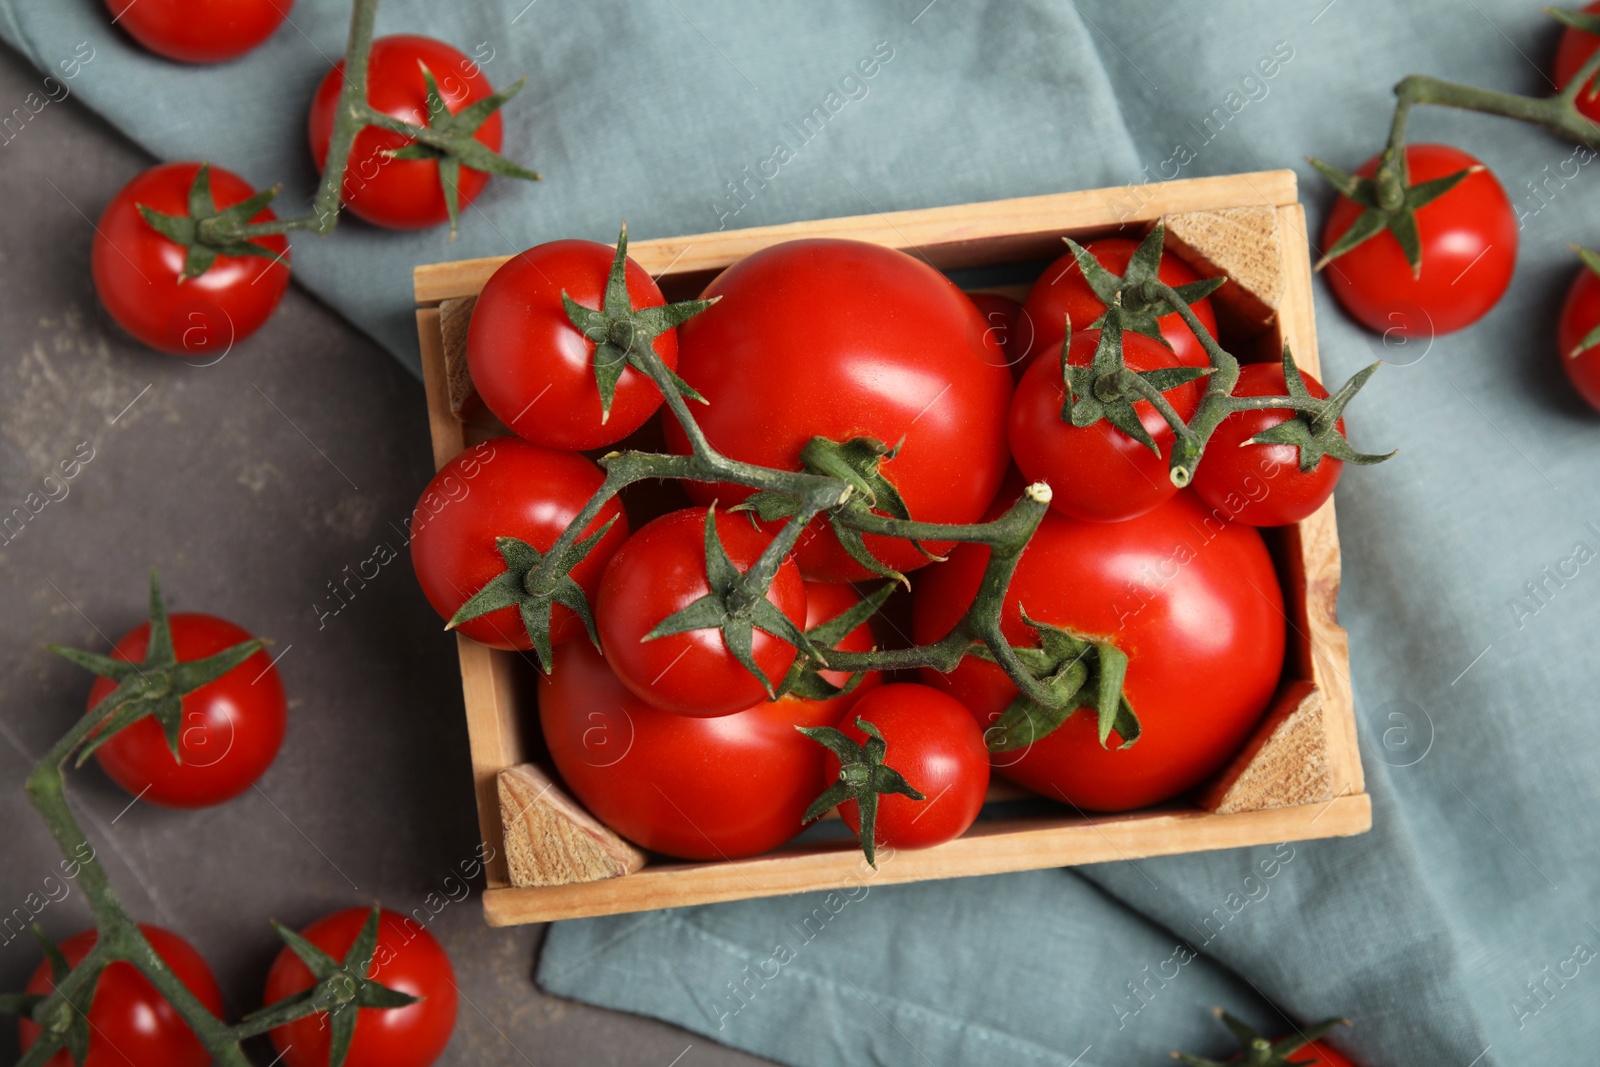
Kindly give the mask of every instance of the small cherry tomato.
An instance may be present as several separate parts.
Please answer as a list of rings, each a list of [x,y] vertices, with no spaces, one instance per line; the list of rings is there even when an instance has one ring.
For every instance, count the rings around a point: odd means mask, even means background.
[[[1558,92],[1565,90],[1600,44],[1600,36],[1566,26],[1562,32],[1554,64],[1554,78]],[[1591,95],[1595,83],[1592,78],[1589,85],[1577,94],[1576,103],[1579,112],[1592,120],[1600,121],[1600,100]],[[1600,2],[1592,2],[1582,8],[1583,12],[1591,14],[1600,13]]]
[[[517,435],[548,447],[581,450],[611,445],[642,427],[664,402],[661,393],[645,373],[626,365],[617,381],[609,415],[604,414],[593,362],[597,345],[574,326],[563,307],[562,292],[584,307],[600,310],[616,249],[590,240],[558,240],[530,248],[498,267],[479,295],[468,326],[467,355],[471,378],[486,406]],[[666,300],[648,273],[630,258],[623,273],[633,309],[664,306]],[[678,366],[677,330],[669,329],[656,336],[652,348],[670,370]]]
[[[595,611],[596,621],[608,663],[627,687],[644,700],[664,710],[691,716],[718,716],[740,711],[766,699],[766,690],[730,650],[720,628],[701,628],[644,640],[661,622],[710,593],[704,545],[705,511],[691,507],[657,518],[637,531],[613,556],[602,577]],[[773,538],[756,528],[747,516],[716,512],[716,535],[733,566],[742,573],[753,565]],[[765,598],[797,627],[806,617],[806,592],[792,556],[782,561]],[[751,656],[763,675],[776,686],[797,655],[794,645],[757,627],[751,630]]]
[[[107,966],[97,981],[88,1010],[89,1034],[88,1054],[79,1067],[203,1067],[213,1061],[183,1018],[132,963],[118,961]],[[140,930],[160,958],[213,1015],[222,1018],[224,1011],[222,993],[207,963],[186,940],[161,928],[140,923]],[[66,939],[57,946],[70,966],[82,962],[98,940],[98,932],[91,928]],[[54,990],[50,961],[44,959],[33,972],[25,989],[28,994],[47,995]],[[18,1019],[19,1045],[24,1053],[34,1045],[43,1030],[29,1018]],[[73,1067],[70,1055],[64,1048],[46,1061],[46,1067]]]
[[[1332,495],[1342,470],[1342,460],[1324,454],[1313,471],[1303,473],[1299,466],[1299,449],[1289,444],[1248,444],[1249,439],[1291,418],[1289,409],[1272,408],[1237,412],[1227,416],[1210,437],[1191,484],[1198,496],[1225,518],[1258,526],[1279,526],[1298,522],[1313,513]],[[1256,363],[1243,365],[1233,396],[1287,396],[1284,371],[1280,363]],[[1313,397],[1327,398],[1328,392],[1312,375],[1300,371],[1307,390]],[[1344,424],[1340,418],[1337,428],[1343,434]]]
[[[971,293],[969,298],[988,324],[988,333],[997,345],[1014,378],[1020,378],[1027,365],[1025,358],[1033,343],[1033,325],[1021,304],[1008,296],[990,293]]]
[[[1141,424],[1161,450],[1159,456],[1103,419],[1089,427],[1078,427],[1062,420],[1065,389],[1058,357],[1040,356],[1029,365],[1013,398],[1010,417],[1010,444],[1015,463],[1028,480],[1049,482],[1053,491],[1051,507],[1062,514],[1089,521],[1114,522],[1145,514],[1178,492],[1167,472],[1175,436],[1172,428],[1148,400],[1138,400],[1133,406]],[[1148,337],[1129,332],[1122,337],[1126,368],[1136,372],[1178,367],[1175,353]],[[1192,381],[1163,394],[1186,422],[1194,415],[1204,385]],[[1089,366],[1100,338],[1100,330],[1074,331],[1068,359],[1073,366]]]
[[[410,546],[413,565],[424,594],[441,618],[447,621],[472,597],[509,568],[497,547],[498,537],[517,538],[542,553],[549,549],[601,485],[605,476],[595,464],[581,455],[544,448],[507,435],[467,448],[439,470],[422,494],[413,514]],[[628,523],[618,499],[613,498],[582,534],[587,538],[615,519],[609,531],[569,573],[592,603],[605,565],[628,536]],[[481,644],[504,650],[527,650],[534,647],[517,605],[509,605],[462,623],[456,630]],[[550,608],[550,641],[555,645],[585,634],[579,616],[559,603]]]
[[[199,277],[182,279],[188,250],[154,230],[137,209],[141,205],[167,215],[188,215],[190,190],[201,164],[194,161],[156,165],[137,176],[117,193],[99,219],[91,250],[91,269],[97,296],[115,322],[142,343],[170,354],[215,361],[262,326],[280,302],[289,282],[289,245],[280,234],[251,239],[268,253],[268,257],[219,255]],[[256,192],[241,177],[213,165],[209,170],[210,189],[216,207],[223,210],[247,199]],[[270,208],[264,208],[249,221],[262,222],[277,218]]]
[[[280,675],[264,649],[219,678],[183,697],[179,747],[181,762],[173,757],[160,723],[148,716],[123,729],[95,750],[95,757],[108,776],[132,796],[167,807],[196,808],[223,803],[250,788],[272,764],[284,737],[287,705]],[[180,663],[202,659],[251,639],[252,635],[227,620],[206,614],[180,613],[169,616],[174,651]],[[142,662],[149,644],[149,622],[128,631],[109,655],[125,662]],[[91,708],[116,688],[113,679],[97,677],[87,700]]]
[[[1034,342],[1023,357],[1026,364],[1041,353],[1058,353],[1068,315],[1074,332],[1086,330],[1105,310],[1105,305],[1093,292],[1074,255],[1070,251],[1051,264],[1036,281],[1023,307],[1034,332]],[[1207,366],[1210,362],[1200,342],[1178,313],[1174,312],[1158,319],[1162,336],[1182,366]],[[1084,246],[1109,272],[1123,276],[1139,242],[1124,238],[1106,238],[1089,242]],[[1163,251],[1158,272],[1159,279],[1174,288],[1201,280],[1200,275],[1172,253]],[[1217,336],[1217,321],[1208,296],[1190,305],[1194,315],[1213,337]]]
[[[402,1008],[360,1008],[345,1067],[429,1067],[443,1053],[456,1023],[458,996],[454,969],[442,946],[425,928],[406,916],[385,910],[381,913],[373,962],[365,977],[420,1000]],[[271,1038],[286,1067],[327,1067],[330,1031],[326,1013],[316,1013],[272,1030]],[[343,960],[371,913],[368,908],[351,908],[327,915],[301,931],[302,936],[336,960]],[[278,952],[267,977],[263,1000],[268,1005],[311,988],[316,983],[309,969],[287,946]]]
[[[1573,280],[1560,315],[1557,341],[1559,356],[1564,371],[1576,390],[1591,407],[1600,410],[1600,346],[1581,347],[1585,339],[1600,323],[1600,277],[1586,264]]]
[[[369,223],[392,229],[422,229],[445,223],[449,217],[436,159],[397,159],[388,154],[414,143],[403,135],[369,125],[357,133],[345,171],[341,198],[350,211]],[[449,44],[418,35],[393,35],[372,41],[367,76],[367,101],[377,111],[416,126],[428,126],[427,89],[422,71],[424,67],[432,74],[449,113],[455,114],[494,93],[493,87],[476,62]],[[329,71],[317,89],[310,111],[308,134],[314,162],[319,171],[324,167],[334,126],[345,66],[342,59]],[[460,208],[464,209],[479,195],[490,179],[487,173],[462,166],[458,184]],[[472,137],[496,153],[502,145],[502,119],[495,111],[476,130]]]
[[[898,849],[924,848],[944,843],[961,835],[977,818],[989,784],[990,762],[982,733],[968,708],[942,691],[917,683],[898,683],[880,687],[861,697],[846,713],[838,728],[858,744],[865,744],[869,736],[855,723],[858,718],[876,727],[886,744],[883,763],[897,772],[926,799],[918,800],[898,792],[879,796],[874,835],[875,844]],[[859,802],[850,799],[840,805],[839,814],[853,832],[860,834]],[[826,780],[830,782],[840,774],[840,761],[831,751],[826,753]]]
[[[1386,229],[1330,262],[1323,272],[1335,296],[1348,313],[1371,330],[1406,338],[1439,336],[1462,328],[1484,316],[1507,290],[1515,265],[1519,237],[1515,212],[1501,184],[1476,158],[1455,148],[1438,144],[1413,144],[1406,148],[1410,182],[1414,186],[1471,168],[1479,168],[1442,195],[1416,210],[1416,223],[1422,253],[1420,273],[1414,274],[1397,238]],[[1331,248],[1366,209],[1341,194],[1330,212],[1322,234],[1323,249]],[[1373,178],[1380,158],[1374,156],[1356,172],[1360,177]]]
[[[234,59],[256,48],[275,32],[288,15],[294,0],[105,0],[113,21],[145,48],[165,58],[192,64],[209,64]]]

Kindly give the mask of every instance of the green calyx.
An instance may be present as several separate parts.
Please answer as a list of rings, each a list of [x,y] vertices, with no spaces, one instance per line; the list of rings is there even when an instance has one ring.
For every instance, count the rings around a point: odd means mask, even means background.
[[[901,773],[886,765],[887,744],[875,725],[857,716],[854,724],[869,738],[863,746],[838,729],[831,727],[795,727],[798,731],[829,749],[840,762],[839,778],[814,800],[803,816],[802,823],[809,823],[840,804],[853,800],[857,802],[859,818],[858,836],[865,858],[875,868],[875,827],[879,795],[900,794],[917,801],[926,800],[925,796],[910,785]]]
[[[203,163],[196,173],[189,190],[187,213],[178,215],[165,214],[140,203],[136,206],[147,224],[163,236],[186,249],[185,263],[179,281],[197,278],[213,265],[218,255],[239,257],[252,256],[274,260],[280,259],[279,254],[251,240],[213,238],[206,235],[219,231],[226,232],[242,228],[275,198],[279,190],[278,185],[265,189],[226,209],[217,210],[210,186],[210,163]]]
[[[1415,276],[1421,275],[1422,251],[1415,212],[1449,191],[1471,174],[1484,168],[1475,166],[1416,185],[1411,184],[1404,144],[1385,149],[1373,178],[1365,178],[1339,169],[1321,160],[1308,157],[1308,162],[1322,174],[1336,190],[1365,209],[1315,265],[1316,271],[1386,230],[1392,233],[1399,244]]]
[[[1375,464],[1392,457],[1395,453],[1380,455],[1356,452],[1337,427],[1346,406],[1381,364],[1375,363],[1354,374],[1338,391],[1319,405],[1317,412],[1295,411],[1292,417],[1250,438],[1245,444],[1288,444],[1298,448],[1298,465],[1302,472],[1316,471],[1324,455],[1346,462],[1361,465]],[[1314,402],[1297,367],[1289,347],[1285,345],[1283,351],[1283,371],[1289,398]]]
[[[420,65],[426,89],[427,116],[424,126],[434,134],[429,143],[417,141],[389,153],[393,159],[435,160],[448,214],[451,240],[455,238],[459,225],[461,168],[465,166],[481,172],[527,180],[540,180],[538,173],[506,159],[476,139],[473,135],[493,113],[518,94],[527,82],[525,77],[506,89],[494,93],[454,113],[450,111],[433,75],[426,65]]]
[[[771,542],[750,569],[741,572],[725,551],[717,531],[715,506],[707,509],[704,530],[704,549],[709,592],[662,621],[641,639],[647,641],[706,628],[719,630],[727,649],[761,683],[770,700],[778,695],[773,685],[753,659],[753,631],[757,628],[794,646],[800,654],[826,666],[826,658],[805,633],[766,597],[767,591],[782,562],[786,558],[803,524],[791,523],[785,535]]]
[[[582,619],[591,641],[598,650],[599,640],[586,595],[569,572],[594,549],[616,521],[615,516],[595,532],[573,544],[555,559],[546,559],[546,554],[517,538],[506,536],[496,538],[496,547],[507,567],[462,605],[445,625],[447,630],[506,607],[517,606],[524,629],[531,640],[542,671],[548,675],[554,663],[551,636],[553,606],[560,603]]]
[[[833,650],[834,646],[879,611],[896,587],[893,582],[882,585],[872,593],[842,613],[806,631],[807,639],[825,656]],[[866,672],[853,672],[843,686],[837,685],[820,675],[817,662],[805,657],[798,657],[776,691],[778,695],[792,695],[807,700],[828,700],[850,693],[859,685]]]
[[[1585,268],[1595,275],[1600,277],[1600,253],[1574,244],[1572,247],[1583,263]],[[1575,358],[1592,347],[1600,344],[1600,325],[1598,325],[1583,337],[1579,343],[1566,353],[1567,358]],[[1590,16],[1600,25],[1600,15]],[[1600,29],[1591,32],[1600,33]]]
[[[1061,421],[1083,429],[1103,420],[1160,456],[1160,449],[1144,426],[1135,405],[1141,399],[1153,403],[1172,426],[1181,425],[1181,419],[1161,394],[1211,374],[1212,368],[1182,366],[1139,372],[1130,371],[1125,365],[1122,339],[1130,319],[1115,295],[1106,312],[1095,321],[1101,332],[1090,365],[1079,367],[1068,362],[1073,330],[1069,320],[1061,349],[1060,364],[1065,390]]]
[[[1158,222],[1140,243],[1130,260],[1124,274],[1120,277],[1107,270],[1091,252],[1070,238],[1064,238],[1091,290],[1108,308],[1121,307],[1120,324],[1124,329],[1139,333],[1167,345],[1159,326],[1160,318],[1174,313],[1160,287],[1159,271],[1165,236],[1164,224]],[[1209,295],[1225,283],[1226,278],[1216,277],[1176,286],[1173,290],[1188,304],[1193,304]],[[1090,328],[1102,326],[1098,319]]]
[[[306,1004],[327,1013],[330,1031],[328,1061],[329,1067],[341,1067],[349,1051],[358,1018],[360,1008],[385,1009],[401,1008],[418,1002],[420,998],[389,988],[367,977],[375,955],[380,915],[380,908],[375,904],[343,960],[336,960],[296,932],[275,921],[272,925],[281,938],[310,971],[316,984],[294,996],[268,1006],[244,1018],[246,1023],[269,1013],[280,1014],[290,1007]]]
[[[634,309],[626,284],[627,230],[625,223],[620,232],[600,310],[592,309],[579,304],[563,290],[562,301],[569,320],[595,347],[592,362],[602,406],[602,422],[608,421],[618,380],[628,365],[648,375],[643,353],[652,346],[657,337],[711,306],[718,299],[685,301],[659,306]],[[683,396],[704,403],[706,399],[669,368],[665,368],[667,375]]]
[[[89,1050],[90,1024],[85,1014],[63,997],[46,1019],[34,1019],[50,1037],[58,1039],[74,1065],[86,1064]],[[40,925],[34,923],[30,929],[39,944],[50,967],[52,988],[64,983],[73,969],[59,948],[50,940]],[[47,997],[24,994],[5,998],[5,1003],[0,1009],[12,1014],[29,1015]]]
[[[1024,748],[1053,732],[1080,708],[1095,711],[1100,745],[1107,748],[1113,729],[1122,739],[1121,749],[1134,745],[1142,734],[1139,719],[1122,690],[1130,658],[1109,640],[1077,634],[1066,629],[1031,619],[1023,610],[1022,620],[1039,634],[1038,648],[1017,647],[1012,650],[1030,673],[1042,683],[1056,701],[1048,706],[1020,693],[986,732],[986,742],[991,752],[1004,752]],[[993,654],[980,645],[973,654],[994,663]]]
[[[1173,1058],[1190,1067],[1307,1067],[1318,1061],[1309,1059],[1296,1061],[1289,1058],[1339,1025],[1350,1025],[1350,1020],[1338,1017],[1329,1019],[1275,1042],[1269,1040],[1238,1018],[1219,1008],[1214,1010],[1216,1015],[1241,1043],[1241,1051],[1228,1061],[1213,1060],[1178,1052],[1172,1053]]]
[[[67,660],[117,682],[116,687],[86,713],[101,723],[84,745],[76,763],[80,767],[97,748],[126,727],[149,715],[159,721],[174,758],[181,761],[182,698],[233,670],[264,647],[258,639],[250,639],[202,659],[179,663],[174,652],[170,627],[156,572],[151,571],[149,606],[149,637],[144,660],[133,663],[86,651],[50,645],[49,649]]]

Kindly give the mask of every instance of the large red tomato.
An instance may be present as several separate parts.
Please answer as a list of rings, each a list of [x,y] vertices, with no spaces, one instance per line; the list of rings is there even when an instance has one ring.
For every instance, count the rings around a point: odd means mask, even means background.
[[[1033,342],[1023,359],[1028,361],[1041,353],[1058,353],[1069,315],[1074,331],[1085,330],[1105,311],[1106,305],[1094,294],[1074,255],[1070,251],[1051,264],[1038,278],[1025,301],[1024,314],[1033,332]],[[1207,366],[1210,362],[1199,340],[1177,312],[1173,312],[1158,319],[1161,335],[1183,366]],[[1124,238],[1103,238],[1084,246],[1106,270],[1120,277],[1125,273],[1139,242]],[[1174,288],[1201,280],[1196,272],[1172,253],[1163,251],[1157,273],[1161,281]],[[1217,332],[1217,321],[1208,296],[1191,304],[1191,310],[1214,339]]]
[[[1141,424],[1160,450],[1159,455],[1103,419],[1088,427],[1076,427],[1062,420],[1065,386],[1058,358],[1034,359],[1018,385],[1010,411],[1010,447],[1017,466],[1028,480],[1048,482],[1052,489],[1051,507],[1064,515],[1089,521],[1116,522],[1146,513],[1177,493],[1168,473],[1168,463],[1176,437],[1170,425],[1148,400],[1138,400],[1133,406]],[[1122,336],[1124,363],[1132,371],[1150,371],[1178,367],[1177,356],[1157,341],[1130,331]],[[1185,422],[1194,416],[1203,385],[1192,381],[1163,394]],[[1098,330],[1074,331],[1068,359],[1072,366],[1090,365],[1102,332]]]
[[[1600,346],[1580,347],[1589,334],[1600,324],[1600,276],[1586,264],[1573,280],[1560,315],[1557,341],[1559,356],[1564,371],[1576,390],[1591,407],[1600,410]]]
[[[345,1067],[427,1067],[440,1057],[453,1031],[459,1006],[454,968],[440,943],[424,928],[407,916],[382,910],[372,964],[365,977],[420,1000],[402,1008],[360,1008]],[[270,1031],[272,1040],[286,1067],[327,1067],[330,1031],[326,1014],[319,1012]],[[300,932],[304,937],[336,961],[342,961],[370,915],[368,908],[351,908],[327,915]],[[292,950],[285,946],[274,960],[262,998],[268,1005],[311,988],[316,982],[311,972]]]
[[[680,327],[680,374],[711,402],[693,412],[711,445],[732,458],[775,468],[799,469],[801,449],[816,435],[839,441],[868,436],[901,451],[880,467],[916,520],[963,524],[979,517],[1006,471],[1006,416],[1012,382],[987,324],[970,299],[927,263],[893,249],[848,240],[810,239],[777,244],[748,256],[723,272],[702,295],[723,300]],[[871,574],[848,556],[820,518],[803,539],[796,553],[803,575],[824,580],[864,580]],[[894,569],[907,572],[928,562],[911,542],[868,535],[867,548]],[[735,486],[690,484],[689,492],[699,502],[736,503],[750,492]],[[673,419],[665,422],[669,448],[687,453],[689,443]]]
[[[641,847],[680,858],[698,860],[726,859],[765,853],[800,832],[805,811],[822,789],[824,748],[798,732],[795,726],[834,726],[853,698],[816,702],[788,699],[761,703],[733,714],[708,718],[684,716],[652,707],[630,692],[587,642],[574,642],[557,649],[554,671],[538,680],[538,705],[544,739],[564,783],[594,816]]]
[[[1185,791],[1219,768],[1238,748],[1267,705],[1280,677],[1285,644],[1284,598],[1260,533],[1246,525],[1220,522],[1188,491],[1146,515],[1117,524],[1079,522],[1048,512],[1018,563],[1006,597],[1002,619],[1005,635],[1015,646],[1037,645],[1037,637],[1020,614],[1085,635],[1110,640],[1130,658],[1123,690],[1142,724],[1143,734],[1130,748],[1100,746],[1092,712],[1075,712],[1061,727],[1025,748],[993,755],[995,771],[1043,795],[1089,809],[1111,811],[1144,807]],[[945,635],[965,611],[977,590],[988,555],[987,546],[962,545],[920,577],[914,600],[913,639],[924,644]],[[924,670],[924,680],[962,700],[986,728],[1018,693],[997,665],[970,656],[948,675]]]
[[[602,577],[595,614],[602,645],[613,669],[626,686],[644,700],[662,709],[690,716],[719,716],[746,709],[766,698],[766,689],[730,651],[720,628],[702,628],[645,640],[662,621],[710,593],[704,546],[705,511],[690,507],[653,520],[631,537],[612,558]],[[723,548],[736,570],[747,572],[772,540],[744,516],[717,512],[714,523]],[[768,589],[766,599],[797,627],[806,617],[806,589],[792,557],[784,559]],[[775,686],[795,660],[796,648],[787,641],[756,627],[751,634],[751,656],[763,675]]]
[[[439,225],[449,218],[436,159],[397,159],[388,154],[414,143],[400,134],[369,125],[357,134],[345,171],[341,198],[350,211],[372,224],[394,229],[418,229]],[[476,62],[449,44],[418,35],[393,35],[372,41],[367,78],[367,101],[375,110],[416,126],[428,126],[427,89],[421,68],[430,72],[451,115],[493,94],[493,87]],[[313,99],[308,124],[310,148],[318,170],[324,167],[335,122],[338,98],[343,85],[345,64],[342,59],[326,74]],[[458,186],[462,210],[477,197],[489,180],[489,174],[462,166]],[[502,119],[495,111],[477,128],[472,137],[494,152],[501,148]]]
[[[182,1017],[132,963],[111,963],[98,978],[87,1014],[90,1031],[88,1053],[80,1067],[204,1067],[212,1060]],[[219,1019],[225,1013],[221,991],[207,963],[191,945],[179,936],[156,926],[140,924],[140,929],[151,946],[182,983]],[[77,966],[97,942],[98,932],[91,928],[66,939],[57,946],[70,965]],[[48,959],[37,966],[25,987],[28,994],[47,995],[55,988]],[[23,1052],[31,1048],[43,1031],[29,1018],[18,1020],[19,1042]],[[47,1067],[72,1067],[70,1054],[64,1049],[47,1060]]]
[[[222,62],[241,56],[264,42],[287,17],[294,0],[105,0],[113,21],[145,48],[168,59],[195,64]]]
[[[1227,416],[1212,434],[1191,483],[1196,493],[1222,517],[1258,526],[1278,526],[1297,522],[1315,512],[1332,494],[1342,471],[1342,460],[1324,454],[1315,469],[1307,473],[1300,470],[1298,447],[1285,444],[1248,444],[1251,438],[1293,417],[1289,409],[1275,408],[1236,412]],[[1286,381],[1281,363],[1244,364],[1232,394],[1236,396],[1287,396]],[[1327,398],[1328,392],[1313,376],[1301,371],[1302,380],[1312,397]],[[1336,428],[1343,434],[1343,419]]]
[[[472,311],[466,352],[473,382],[486,406],[519,436],[553,448],[590,449],[612,444],[639,429],[662,404],[662,395],[648,376],[632,367],[624,367],[616,384],[609,416],[604,415],[593,363],[597,345],[574,326],[563,306],[563,292],[582,306],[600,311],[615,249],[597,242],[571,239],[545,243],[524,251],[499,267],[482,290]],[[644,268],[628,258],[624,276],[633,308],[662,307],[664,296]],[[652,348],[670,370],[678,365],[678,332],[669,328],[655,338]]]
[[[581,455],[547,449],[510,436],[493,439],[463,451],[438,471],[420,497],[412,519],[411,558],[423,592],[442,619],[449,620],[465,602],[508,568],[497,547],[496,538],[516,537],[542,553],[551,547],[604,481],[604,475],[596,465]],[[589,537],[614,518],[612,527],[570,573],[592,603],[606,563],[628,537],[628,523],[618,500],[614,497],[582,534]],[[456,629],[474,640],[494,648],[524,650],[534,647],[517,607],[512,604],[463,623]],[[565,606],[556,603],[551,609],[550,641],[555,645],[584,634],[583,622]]]
[[[91,250],[91,269],[97,295],[116,323],[142,343],[170,354],[214,360],[261,327],[281,300],[289,282],[289,245],[280,234],[251,239],[271,257],[218,255],[208,270],[194,278],[182,278],[188,250],[153,229],[138,211],[140,204],[164,215],[189,216],[189,194],[201,163],[182,162],[159,165],[140,173],[117,193],[99,219]],[[255,195],[250,185],[234,173],[212,165],[208,174],[215,207],[224,210]],[[270,208],[264,208],[249,221],[262,222],[277,218]]]
[[[1568,27],[1563,29],[1554,64],[1554,76],[1558,92],[1565,90],[1582,67],[1600,45],[1600,36]],[[1595,83],[1591,80],[1590,85],[1577,94],[1576,103],[1579,111],[1592,120],[1600,121],[1600,99],[1590,95]],[[1600,13],[1600,2],[1591,2],[1581,10],[1589,14]]]
[[[264,649],[219,678],[183,697],[179,747],[181,761],[174,759],[161,725],[150,715],[121,730],[94,751],[101,768],[129,794],[152,803],[179,808],[197,808],[221,803],[249,789],[270,766],[281,746],[286,726],[286,701],[281,677]],[[252,635],[227,620],[206,614],[180,613],[168,617],[175,655],[180,662],[200,660],[251,639]],[[128,632],[109,654],[115,659],[141,663],[149,643],[148,621]],[[115,680],[97,676],[87,699],[91,708],[116,688]]]
[[[1453,188],[1415,211],[1422,256],[1420,273],[1415,275],[1396,237],[1386,229],[1332,261],[1324,272],[1335,295],[1348,313],[1372,330],[1401,337],[1431,337],[1463,328],[1486,314],[1506,291],[1514,271],[1518,241],[1516,214],[1502,186],[1486,167],[1466,176]],[[1482,165],[1475,157],[1445,144],[1414,144],[1406,147],[1410,181],[1413,186]],[[1363,206],[1340,194],[1329,215],[1322,234],[1322,249],[1331,248],[1365,210]],[[1372,157],[1356,173],[1371,179],[1380,157]]]

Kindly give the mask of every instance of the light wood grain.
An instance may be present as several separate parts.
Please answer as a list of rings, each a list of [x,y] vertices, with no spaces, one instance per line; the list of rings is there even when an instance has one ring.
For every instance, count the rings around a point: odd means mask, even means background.
[[[931,849],[879,854],[879,868],[873,872],[851,842],[794,847],[753,859],[717,863],[654,865],[627,877],[576,885],[530,889],[497,889],[486,892],[483,903],[489,925],[500,926],[781,895],[959,877],[1356,834],[1371,828],[1370,799],[1356,794],[1322,804],[1219,816],[1194,810],[1158,810],[1091,820],[1075,816],[982,822],[956,841]]]
[[[1211,298],[1220,311],[1230,312],[1235,326],[1245,322],[1258,331],[1271,325],[1283,298],[1285,269],[1278,208],[1267,204],[1171,214],[1164,217],[1166,236],[1165,248],[1192,264],[1203,277],[1224,277],[1228,279]]]
[[[536,764],[522,764],[500,771],[497,780],[507,864],[512,885],[519,887],[555,886],[618,877],[639,871],[646,865],[646,855],[587,812]]]

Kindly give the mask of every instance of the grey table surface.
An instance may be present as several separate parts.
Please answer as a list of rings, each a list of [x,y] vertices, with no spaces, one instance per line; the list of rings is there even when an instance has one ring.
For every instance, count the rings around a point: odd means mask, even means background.
[[[396,534],[431,471],[422,386],[383,351],[295,286],[262,332],[212,366],[198,367],[148,351],[119,331],[96,302],[88,272],[92,221],[120,186],[152,161],[71,100],[46,107],[0,155],[0,513],[21,505],[47,472],[86,441],[94,454],[65,497],[50,503],[15,537],[0,536],[0,916],[22,905],[58,867],[57,850],[19,788],[29,767],[82,711],[90,676],[45,651],[47,641],[101,650],[142,619],[147,568],[159,566],[171,609],[218,613],[272,640],[291,705],[284,749],[256,789],[221,807],[186,814],[135,803],[91,765],[70,780],[75,806],[130,910],[189,939],[213,965],[233,1015],[254,1009],[277,945],[268,918],[299,926],[330,910],[372,901],[424,916],[453,959],[462,996],[458,1025],[441,1064],[730,1065],[762,1062],[664,1024],[543,995],[531,979],[543,928],[488,929],[475,886],[464,900],[449,877],[479,845],[454,644],[440,632],[402,553],[340,613],[317,623],[327,584]],[[19,990],[40,957],[31,938],[0,934],[0,990]],[[82,896],[76,890],[38,915],[48,934],[62,938],[89,924]],[[0,101],[21,101],[37,82],[26,62],[0,47]],[[0,1023],[0,1062],[16,1056],[14,1027]]]

